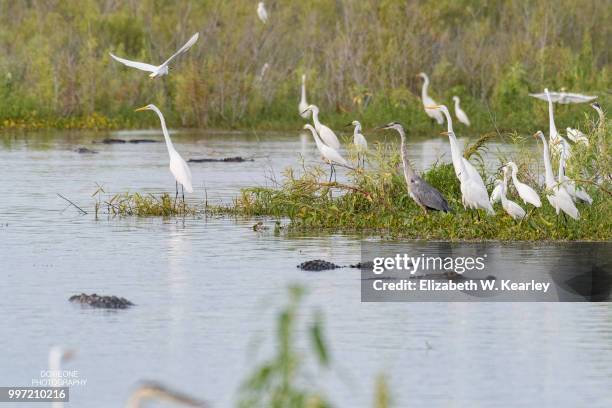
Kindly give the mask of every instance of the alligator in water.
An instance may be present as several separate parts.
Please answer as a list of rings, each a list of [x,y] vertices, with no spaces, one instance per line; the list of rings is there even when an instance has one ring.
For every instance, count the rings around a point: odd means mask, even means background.
[[[205,158],[189,159],[188,162],[198,163],[207,162],[241,162],[254,161],[254,159],[250,158],[244,158],[240,156],[234,156],[236,157],[216,158]]]
[[[97,154],[98,152],[87,148],[85,147],[80,147],[76,149],[73,151],[80,154]]]
[[[93,143],[110,144],[121,144],[130,143],[134,144],[147,143],[158,143],[161,141],[150,139],[134,139],[128,140],[113,138],[107,138],[100,141]]]
[[[83,294],[71,296],[69,299],[70,302],[88,306],[96,308],[117,309],[124,309],[134,305],[133,303],[126,299],[121,297],[113,296],[103,296],[95,294],[87,295],[89,294],[81,293]]]

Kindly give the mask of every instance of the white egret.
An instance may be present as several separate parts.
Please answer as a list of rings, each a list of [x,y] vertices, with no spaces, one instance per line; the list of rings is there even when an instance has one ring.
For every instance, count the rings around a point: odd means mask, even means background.
[[[331,147],[325,144],[320,138],[315,128],[309,124],[305,124],[304,129],[310,130],[312,134],[315,141],[316,145],[324,160],[326,162],[330,165],[330,182],[332,177],[335,172],[334,165],[335,164],[350,168],[348,163],[341,155],[338,151]]]
[[[501,185],[502,186],[500,196],[503,208],[513,219],[518,220],[522,220],[526,214],[525,210],[516,203],[506,198],[508,175],[509,169],[506,165],[503,169],[504,175],[503,181]]]
[[[549,92],[550,97],[552,101],[557,103],[564,104],[572,104],[589,102],[597,98],[597,96],[592,96],[581,94],[576,93],[558,92]],[[546,92],[542,93],[530,93],[529,95],[536,98],[541,100],[548,101],[548,97]]]
[[[318,113],[319,115],[319,108],[315,105],[309,105],[302,113],[308,112],[308,111],[312,112],[312,116],[315,129],[323,142],[328,146],[336,150],[340,149],[340,143],[337,137],[333,131],[328,127],[322,124],[319,120]]]
[[[501,200],[502,185],[503,181],[497,178],[494,182],[495,186],[491,193],[489,201],[490,201],[491,205],[493,205]]]
[[[605,127],[605,115],[602,108],[599,103],[595,102],[595,103],[591,104],[591,107],[596,110],[598,114],[599,120],[598,118],[597,131],[602,133]]]
[[[572,198],[574,202],[581,201],[585,202],[591,205],[593,200],[587,192],[582,189],[575,186],[575,182],[566,176],[565,175],[565,163],[566,161],[564,155],[561,155],[559,159],[559,164],[558,181],[565,189]]]
[[[57,387],[62,387],[62,367],[63,363],[73,359],[76,354],[74,350],[65,349],[59,346],[55,346],[50,349],[48,357],[48,363],[50,374],[49,372],[52,382],[52,386]],[[51,403],[53,408],[63,408],[65,404],[61,401],[55,401]]]
[[[183,46],[162,64],[157,66],[145,63],[134,61],[132,61],[118,57],[110,53],[110,56],[117,61],[127,66],[152,73],[149,76],[151,79],[165,75],[169,73],[168,65],[173,59],[189,50],[199,38],[199,33],[195,33]]]
[[[367,151],[368,147],[367,141],[364,136],[361,132],[362,128],[360,122],[355,120],[346,126],[354,126],[353,138],[353,142],[355,146],[357,152],[358,158],[359,163],[359,156],[363,154],[363,164],[365,167],[365,152]]]
[[[306,79],[306,75],[302,74],[301,91],[301,97],[300,101],[298,105],[298,111],[301,116],[305,119],[307,119],[310,117],[311,113],[310,111],[306,111],[309,105],[307,102],[306,95],[306,87],[305,83]]]
[[[165,401],[174,404],[178,404],[191,407],[196,407],[205,408],[210,405],[186,395],[170,389],[160,384],[153,382],[144,382],[132,393],[126,405],[126,408],[142,408],[144,401],[155,400]]]
[[[257,14],[259,18],[264,24],[267,23],[268,19],[268,14],[264,4],[264,2],[259,2],[257,8]]]
[[[543,156],[545,171],[545,183],[548,191],[546,195],[549,202],[555,209],[557,214],[562,211],[574,219],[579,219],[580,217],[579,212],[574,203],[571,197],[564,187],[559,184],[555,181],[550,158],[549,146],[544,135],[540,130],[533,136],[540,138],[543,144]]]
[[[429,106],[438,105],[428,94],[429,79],[427,75],[423,72],[416,75],[420,77],[424,80],[422,88],[422,101],[425,111],[427,115],[441,125],[444,123],[444,116],[439,110],[431,109]]]
[[[455,115],[459,121],[467,126],[470,126],[470,122],[468,117],[466,113],[464,112],[460,106],[460,98],[457,96],[453,96]]]
[[[456,160],[459,168],[459,178],[461,186],[462,197],[462,201],[464,208],[479,209],[483,209],[490,215],[495,214],[489,198],[487,190],[481,177],[473,178],[465,165],[470,163],[466,160]],[[442,135],[447,135],[451,138],[455,138],[454,132],[450,131],[451,132],[443,132]]]
[[[267,72],[267,71],[269,68],[269,63],[265,62],[260,71],[260,73],[258,79],[260,82],[263,81],[264,77]]]
[[[566,158],[569,157],[570,151],[568,142],[558,133],[554,120],[553,104],[552,99],[549,92],[547,88],[544,89],[545,93],[548,97],[549,117],[549,143],[551,148],[554,152],[558,154],[564,151],[567,156]],[[567,149],[561,149],[565,146],[567,146]]]
[[[184,202],[184,193],[185,189],[189,193],[193,193],[192,180],[192,176],[189,167],[185,161],[175,149],[170,138],[163,114],[161,112],[155,105],[150,104],[143,107],[136,109],[136,111],[153,110],[159,117],[162,129],[170,159],[170,170],[176,181],[176,190],[175,201],[178,196],[178,184],[181,184],[183,197]]]
[[[575,143],[582,143],[586,145],[587,146],[589,146],[589,141],[586,135],[582,132],[579,130],[568,127],[566,128],[567,136],[567,137]]]
[[[518,166],[513,162],[511,161],[506,164],[512,169],[512,181],[519,196],[523,200],[525,204],[529,203],[536,207],[541,207],[541,200],[537,192],[532,188],[528,185],[519,181],[517,176],[518,170]]]
[[[410,197],[420,206],[427,215],[427,209],[445,212],[449,212],[450,208],[447,201],[440,191],[430,185],[417,174],[412,167],[408,158],[405,133],[403,126],[397,122],[392,122],[379,128],[381,129],[395,129],[400,135],[401,141],[400,152],[403,165],[403,170],[405,179]]]
[[[482,185],[480,186],[486,190],[484,182],[479,172],[475,168],[461,153],[453,128],[452,118],[448,109],[445,105],[437,105],[428,107],[441,113],[446,117],[447,125],[447,131],[445,134],[449,135],[449,140],[451,151],[451,156],[456,176],[460,181],[460,167],[459,162],[462,161],[464,166],[467,171],[469,177],[474,179],[476,183]]]

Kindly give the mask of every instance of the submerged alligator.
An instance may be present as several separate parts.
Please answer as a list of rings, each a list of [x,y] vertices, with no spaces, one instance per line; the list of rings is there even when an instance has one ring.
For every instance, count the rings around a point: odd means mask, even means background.
[[[121,297],[113,296],[103,296],[95,294],[96,293],[90,295],[83,293],[79,295],[74,295],[69,298],[70,302],[88,306],[96,308],[115,309],[124,309],[134,305],[133,303],[126,299]]]
[[[244,158],[240,156],[234,156],[236,157],[216,158],[203,158],[189,159],[188,162],[196,163],[209,162],[241,162],[254,161],[254,159],[252,158]]]
[[[85,147],[80,147],[76,149],[73,151],[80,154],[97,154],[98,152]]]
[[[360,262],[356,264],[352,265],[338,265],[331,262],[319,259],[316,259],[303,262],[296,267],[306,271],[316,271],[331,270],[341,268],[358,268],[356,269],[366,268],[372,265],[372,262]]]
[[[93,143],[108,144],[121,144],[130,143],[134,144],[147,143],[160,143],[161,141],[150,139],[133,139],[129,140],[113,138],[106,138],[104,139]]]

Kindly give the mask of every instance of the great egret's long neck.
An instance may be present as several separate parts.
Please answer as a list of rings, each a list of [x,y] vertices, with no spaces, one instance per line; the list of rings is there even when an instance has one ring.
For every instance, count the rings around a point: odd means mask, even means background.
[[[515,186],[519,183],[517,176],[517,174],[518,168],[514,165],[515,166],[511,166],[512,170],[512,179]]]
[[[554,176],[550,159],[548,143],[542,134],[538,135],[542,141],[543,145],[543,155],[545,170],[545,180],[547,188],[553,188],[555,184]]]
[[[302,77],[301,92],[301,101],[302,103],[306,103],[306,94],[305,79],[306,78]]]
[[[316,130],[317,129],[321,126],[321,124],[318,117],[318,109],[313,109],[312,112],[313,122],[315,126]]]
[[[455,105],[455,109],[458,110],[460,109],[460,102],[458,98],[455,98],[454,101]]]
[[[157,109],[153,109],[157,114],[159,117],[161,124],[162,130],[165,140],[167,148],[169,153],[176,150],[174,148],[171,140],[169,134],[165,121],[165,119],[162,113]]]
[[[505,202],[507,199],[506,195],[507,189],[508,175],[506,170],[504,170],[503,181],[501,185],[500,194],[502,202]]]
[[[424,81],[422,88],[422,100],[425,101],[428,97],[428,92],[429,80],[427,76],[425,76],[423,77]]]
[[[450,132],[454,133],[453,126],[452,118],[448,110],[449,109],[444,108],[442,109],[441,109],[446,118],[447,124],[447,131]]]
[[[409,190],[410,188],[411,180],[415,178],[415,173],[411,166],[408,156],[407,146],[406,142],[405,131],[402,127],[398,127],[397,130],[399,132],[401,140],[400,152],[403,165],[404,174]]]
[[[323,143],[320,139],[315,129],[311,128],[307,128],[310,130],[315,141],[315,143],[320,150],[321,145],[323,145]]]
[[[454,165],[458,173],[460,173],[463,165],[462,163],[460,151],[457,140],[455,134],[451,130],[448,135],[449,137],[449,141],[451,149],[451,157]],[[452,127],[452,123],[451,125],[449,121],[449,127],[453,128]]]
[[[547,93],[549,108],[549,131],[551,140],[557,138],[558,134],[554,120],[553,103],[551,99],[549,94]]]
[[[562,150],[560,155],[559,156],[559,165],[558,178],[558,182],[562,183],[565,179],[564,169],[565,167],[565,152],[566,151]]]

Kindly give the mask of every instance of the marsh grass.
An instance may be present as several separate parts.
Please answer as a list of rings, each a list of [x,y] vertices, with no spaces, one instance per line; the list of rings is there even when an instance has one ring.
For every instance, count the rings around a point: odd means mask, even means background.
[[[409,196],[399,165],[399,155],[387,145],[378,144],[369,152],[367,169],[350,170],[347,174],[348,181],[327,183],[325,170],[317,166],[302,168],[299,177],[292,168],[285,171],[282,183],[276,188],[257,187],[244,189],[228,211],[247,216],[288,217],[291,221],[290,228],[296,230],[331,229],[345,231],[373,232],[399,237],[422,239],[481,240],[610,240],[612,228],[612,202],[610,198],[610,156],[603,157],[609,146],[609,132],[589,132],[590,146],[573,144],[573,157],[569,160],[566,174],[593,197],[593,205],[577,204],[582,217],[577,221],[557,215],[546,199],[545,192],[539,185],[540,176],[543,172],[541,143],[535,144],[524,137],[513,134],[503,136],[506,142],[517,144],[519,154],[498,154],[500,167],[512,158],[520,167],[519,178],[536,188],[542,199],[542,208],[535,208],[524,204],[510,182],[508,197],[521,205],[529,215],[518,223],[506,214],[499,203],[495,205],[496,214],[492,216],[465,210],[461,203],[460,187],[451,164],[436,163],[422,174],[425,180],[444,194],[453,210],[450,214],[431,212],[425,215]],[[499,136],[490,134],[482,137],[465,151],[474,163],[483,152],[489,154],[487,142]],[[502,177],[501,172],[483,177],[490,193],[493,188],[493,179]]]
[[[200,207],[182,201],[180,197],[176,199],[167,193],[163,193],[158,196],[151,194],[129,193],[130,192],[116,194],[107,199],[103,197],[104,189],[99,186],[92,196],[95,200],[95,214],[97,218],[102,211],[106,210],[106,214],[113,216],[154,216],[171,217],[190,216],[197,215],[203,211]]]

